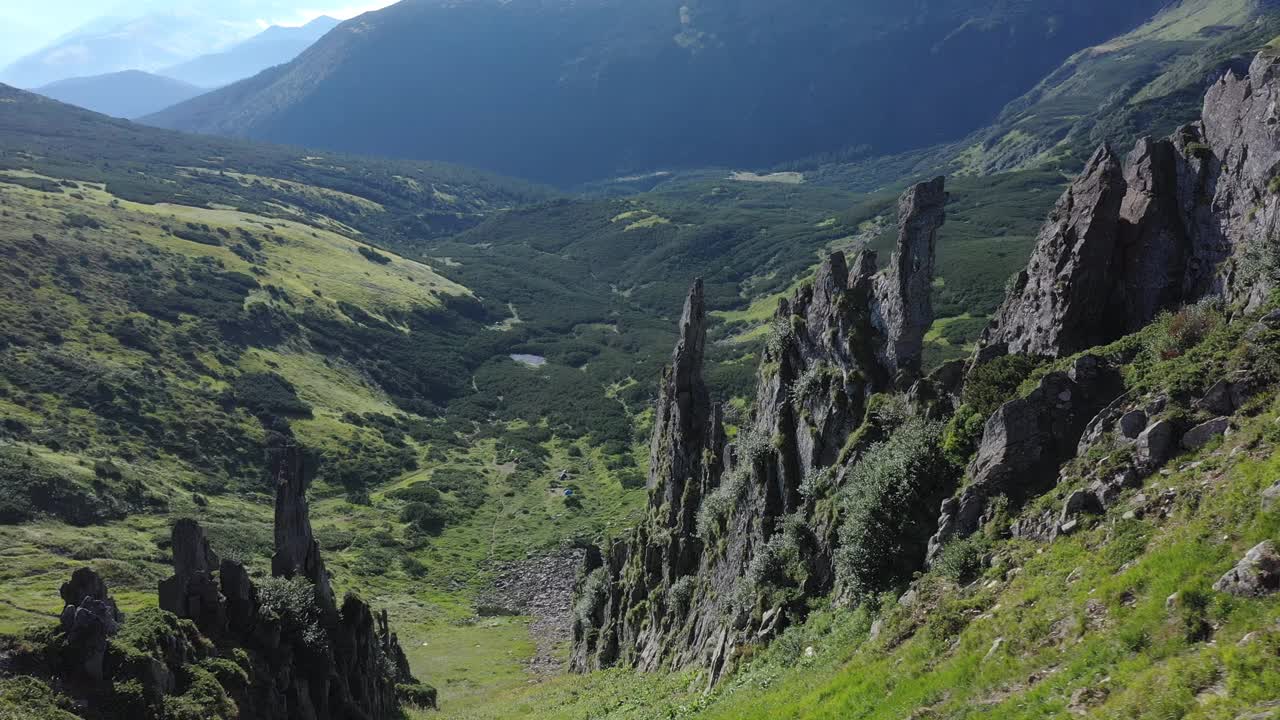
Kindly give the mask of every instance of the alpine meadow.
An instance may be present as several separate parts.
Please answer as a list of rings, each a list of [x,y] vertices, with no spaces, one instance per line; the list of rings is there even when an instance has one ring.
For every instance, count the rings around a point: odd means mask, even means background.
[[[50,0],[47,8],[6,6],[0,17],[49,41],[0,72],[0,168],[0,720],[712,720],[925,719],[1280,720],[1280,3],[1270,0],[404,0],[371,4],[180,0],[110,3]]]

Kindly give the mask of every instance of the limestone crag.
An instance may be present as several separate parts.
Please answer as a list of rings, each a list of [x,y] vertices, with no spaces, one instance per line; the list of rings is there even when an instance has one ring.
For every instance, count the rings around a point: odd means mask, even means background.
[[[942,179],[912,187],[901,198],[899,247],[887,273],[877,276],[875,254],[860,252],[850,264],[842,253],[832,254],[820,267],[813,281],[779,304],[757,380],[756,405],[734,444],[727,444],[722,417],[701,377],[706,321],[700,282],[693,285],[681,319],[681,336],[661,384],[653,439],[649,513],[627,539],[587,552],[574,609],[572,668],[583,671],[620,664],[647,670],[695,665],[707,667],[712,682],[729,666],[739,645],[769,638],[805,613],[803,597],[828,592],[834,584],[835,531],[828,521],[816,519],[796,539],[805,546],[803,572],[773,580],[796,591],[770,594],[743,582],[746,575],[755,574],[787,519],[813,516],[815,499],[801,492],[807,478],[836,477],[857,452],[847,447],[849,438],[865,423],[870,396],[918,377],[920,348],[933,316],[929,300],[937,231],[942,222],[946,196]]]
[[[1040,235],[1027,269],[1015,278],[1005,302],[980,342],[979,362],[1005,352],[1059,357],[1113,341],[1150,323],[1159,313],[1209,296],[1250,309],[1261,304],[1280,280],[1280,251],[1273,240],[1280,217],[1280,195],[1275,180],[1280,163],[1280,135],[1274,129],[1280,118],[1276,55],[1265,51],[1255,59],[1245,79],[1228,72],[1206,95],[1202,121],[1181,128],[1166,140],[1141,139],[1123,164],[1107,145],[1100,148],[1056,205]]]

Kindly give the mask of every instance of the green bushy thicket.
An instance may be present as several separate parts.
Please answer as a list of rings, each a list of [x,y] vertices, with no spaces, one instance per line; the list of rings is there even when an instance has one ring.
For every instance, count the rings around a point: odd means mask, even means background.
[[[941,447],[942,427],[938,424],[913,418],[895,429],[886,440],[871,447],[849,472],[839,498],[843,516],[839,530],[840,546],[836,555],[837,574],[841,583],[855,596],[866,597],[903,579],[903,569],[912,565],[904,559],[922,557],[939,499],[952,490],[956,473]]]

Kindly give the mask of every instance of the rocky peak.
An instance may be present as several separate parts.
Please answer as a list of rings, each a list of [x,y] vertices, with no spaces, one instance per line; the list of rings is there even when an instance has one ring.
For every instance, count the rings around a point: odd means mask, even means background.
[[[1041,231],[1026,271],[1018,274],[1002,308],[983,338],[983,346],[999,345],[1014,353],[1055,356],[1070,354],[1106,341],[1117,330],[1114,316],[1109,310],[1115,302],[1113,270],[1118,239],[1119,213],[1126,189],[1122,164],[1108,146],[1103,146],[1092,156],[1080,177],[1064,192]]]
[[[701,282],[694,284],[680,322],[680,335],[670,366],[662,376],[652,446],[649,513],[626,539],[586,554],[576,593],[571,667],[580,672],[622,663],[644,670],[697,664],[708,669],[712,683],[733,661],[737,646],[770,638],[806,612],[803,603],[784,603],[762,589],[743,586],[744,578],[775,546],[787,519],[814,513],[813,501],[800,491],[807,477],[836,472],[848,440],[865,419],[868,398],[918,374],[923,335],[932,321],[931,292],[937,231],[945,216],[944,180],[914,186],[902,196],[899,248],[887,273],[877,276],[875,253],[858,253],[851,266],[842,252],[826,257],[813,281],[779,304],[757,377],[756,405],[733,446],[726,447],[723,424],[701,377],[705,322]],[[833,530],[828,523],[803,538],[805,574],[775,581],[804,584],[804,593],[821,594],[834,585]]]
[[[1280,168],[1280,69],[1280,57],[1265,51],[1255,59],[1246,78],[1229,72],[1206,94],[1202,122],[1183,127],[1166,140],[1141,139],[1122,164],[1108,146],[1100,148],[1061,198],[1039,236],[1027,269],[1014,280],[1004,303],[980,344],[979,362],[1004,352],[1059,357],[1106,343],[1142,328],[1164,311],[1211,296],[1251,309],[1261,304],[1280,283],[1280,253],[1272,240],[1280,228],[1280,198],[1276,181]]]
[[[879,353],[880,359],[892,378],[904,373],[913,379],[919,374],[923,348],[923,338],[934,321],[931,298],[937,237],[944,222],[947,197],[944,178],[940,177],[931,181],[915,185],[902,195],[898,204],[898,240],[888,268],[875,284],[876,302],[872,320],[886,339]]]
[[[161,608],[181,617],[193,619],[204,632],[216,634],[224,630],[226,622],[225,602],[214,579],[214,574],[219,566],[219,559],[212,550],[202,527],[195,520],[181,519],[173,527],[171,535],[174,575],[159,585],[159,603]]]
[[[1221,245],[1209,248],[1210,261],[1229,253],[1230,262],[1219,268],[1210,290],[1220,293],[1231,303],[1241,303],[1252,309],[1262,304],[1280,282],[1280,262],[1273,239],[1280,228],[1280,197],[1276,190],[1276,179],[1280,171],[1280,134],[1275,130],[1280,121],[1280,55],[1266,49],[1255,58],[1245,78],[1229,72],[1206,94],[1202,124],[1205,143],[1212,154],[1210,182],[1206,190],[1210,195],[1218,233],[1210,237]]]
[[[104,679],[104,665],[109,637],[117,632],[122,621],[122,616],[102,579],[90,568],[80,568],[74,572],[70,581],[61,585],[60,594],[65,605],[60,617],[61,630],[65,633],[68,651],[66,655],[73,677],[84,677],[94,684]]]
[[[377,614],[354,593],[347,593],[341,607],[319,616],[291,602],[277,602],[264,612],[258,589],[241,563],[219,559],[198,522],[187,518],[176,522],[171,532],[174,575],[159,584],[160,606],[144,623],[146,644],[122,649],[110,641],[111,636],[134,620],[119,613],[102,580],[90,568],[78,569],[60,591],[65,603],[56,653],[37,647],[12,659],[22,672],[55,683],[84,707],[133,708],[139,690],[152,710],[164,706],[167,697],[187,694],[194,674],[191,666],[216,658],[239,669],[239,673],[208,675],[213,685],[201,685],[198,700],[236,708],[238,717],[268,720],[327,720],[402,717],[400,702],[407,699],[421,706],[434,706],[435,690],[417,682],[385,612]],[[304,577],[330,590],[311,532],[305,500],[307,474],[302,448],[286,447],[272,450],[273,475],[277,480],[277,552],[273,562],[278,577]],[[139,717],[155,715],[139,709]]]
[[[700,278],[693,283],[683,309],[679,325],[680,333],[670,364],[665,370],[662,378],[652,439],[649,484],[653,508],[666,508],[666,522],[685,535],[692,534],[694,514],[707,484],[704,470],[705,458],[718,456],[720,451],[715,433],[717,410],[712,407],[709,393],[702,376],[706,337],[706,314],[703,284]]]
[[[270,471],[276,489],[274,525],[275,553],[272,559],[272,574],[278,577],[292,578],[301,575],[315,586],[317,601],[326,617],[332,618],[336,613],[336,604],[329,577],[313,534],[306,495],[311,479],[312,469],[308,467],[308,459],[303,449],[295,445],[269,449]]]

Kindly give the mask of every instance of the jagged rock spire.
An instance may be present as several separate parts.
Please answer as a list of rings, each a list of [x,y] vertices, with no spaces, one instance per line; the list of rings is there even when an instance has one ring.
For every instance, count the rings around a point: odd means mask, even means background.
[[[983,346],[1003,345],[1012,353],[1054,356],[1066,355],[1108,341],[1123,316],[1117,317],[1110,311],[1116,296],[1114,269],[1120,222],[1119,215],[1126,188],[1121,162],[1106,144],[1093,154],[1084,171],[1060,198],[1041,231],[1027,269],[1018,275],[997,317],[984,336]]]
[[[193,519],[180,519],[174,526],[171,533],[174,575],[159,584],[159,604],[161,608],[181,617],[193,620],[206,633],[220,633],[226,626],[225,601],[212,577],[220,561],[212,550],[202,527]]]
[[[272,560],[272,572],[274,576],[289,578],[300,576],[307,578],[315,587],[318,602],[326,617],[331,618],[336,614],[336,604],[329,578],[312,531],[306,492],[311,480],[307,457],[303,449],[294,445],[269,449],[270,469],[276,488],[274,526],[275,550]]]
[[[698,278],[692,286],[680,319],[680,336],[673,352],[671,364],[665,371],[662,379],[652,440],[649,484],[652,506],[670,508],[670,522],[691,530],[692,512],[696,510],[696,502],[687,502],[685,496],[687,489],[700,487],[703,453],[706,444],[713,415],[708,391],[702,376],[706,337],[706,315],[703,282]]]
[[[919,374],[923,349],[923,339],[934,321],[931,299],[936,247],[938,233],[945,221],[947,196],[944,177],[939,177],[928,182],[917,184],[902,194],[898,203],[899,231],[896,247],[887,271],[877,279],[875,290],[876,301],[873,322],[884,335],[885,343],[878,353],[883,365],[892,378],[902,374],[913,377]]]

